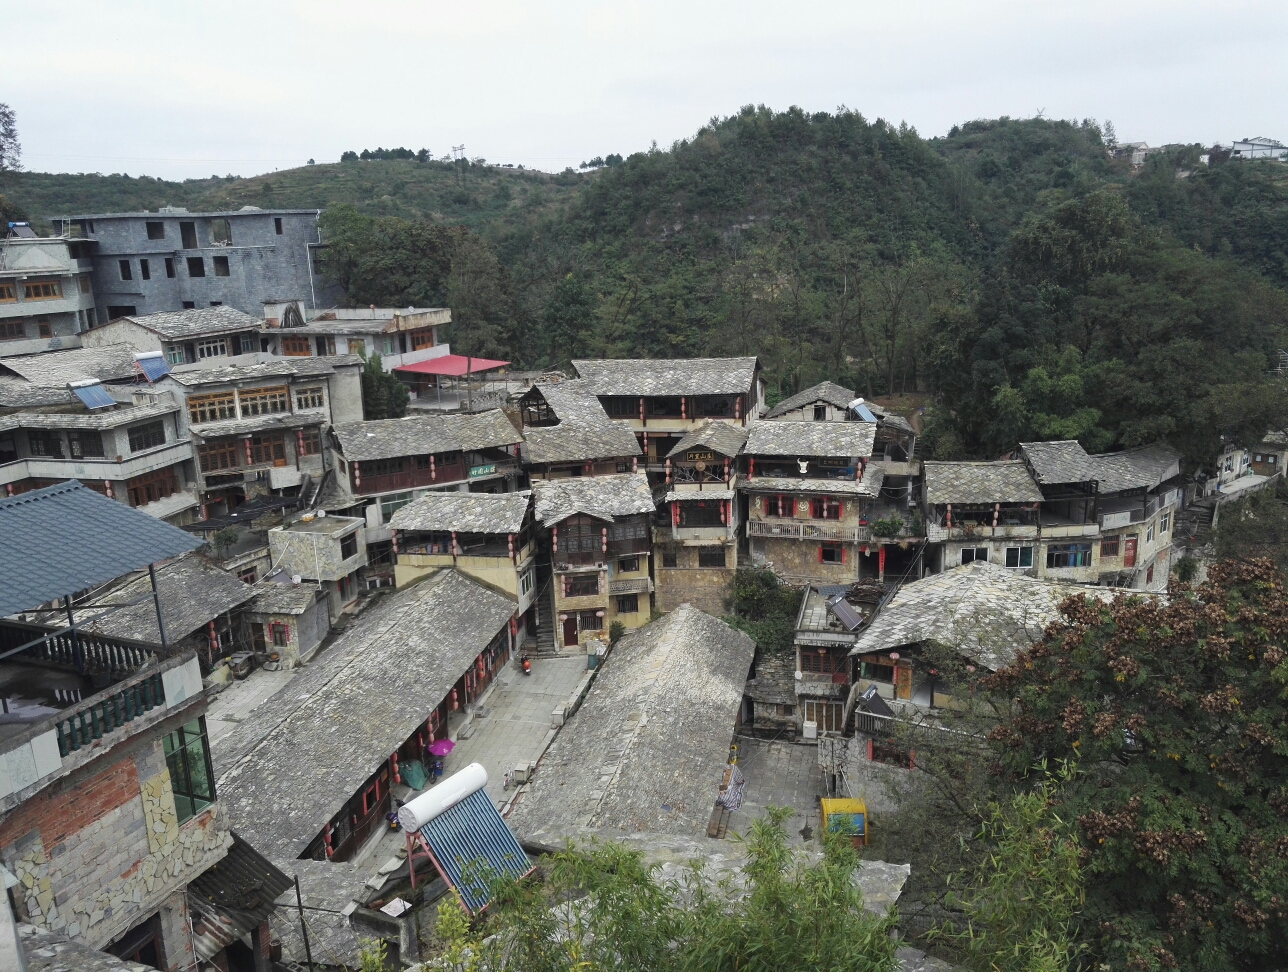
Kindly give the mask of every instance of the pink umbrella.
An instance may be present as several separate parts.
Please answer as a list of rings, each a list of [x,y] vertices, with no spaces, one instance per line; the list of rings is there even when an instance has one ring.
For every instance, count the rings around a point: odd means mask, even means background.
[[[435,756],[444,756],[451,752],[455,744],[449,739],[442,739],[433,743],[428,747],[428,751]]]

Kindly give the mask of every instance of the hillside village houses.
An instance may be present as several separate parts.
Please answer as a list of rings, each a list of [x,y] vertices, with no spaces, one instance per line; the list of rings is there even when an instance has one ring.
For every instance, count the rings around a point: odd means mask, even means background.
[[[820,793],[859,790],[874,764],[916,765],[890,744],[890,720],[955,704],[929,658],[946,648],[974,667],[993,671],[1042,630],[1067,592],[1163,591],[1179,548],[1178,514],[1269,484],[1288,456],[1281,432],[1222,452],[1208,478],[1183,477],[1180,453],[1164,444],[1090,455],[1075,441],[1017,443],[1013,455],[990,461],[922,461],[918,421],[825,381],[770,406],[758,359],[586,360],[477,397],[451,383],[507,363],[454,356],[437,331],[452,320],[446,308],[318,309],[313,212],[76,216],[59,239],[11,238],[0,271],[0,423],[0,518],[34,568],[5,578],[0,623],[0,863],[26,890],[8,896],[22,935],[56,949],[101,949],[157,968],[268,972],[274,951],[305,961],[291,886],[297,876],[320,948],[350,965],[366,935],[397,942],[400,962],[413,960],[416,919],[379,910],[425,860],[395,860],[385,815],[432,783],[444,739],[498,768],[486,796],[525,839],[561,838],[592,830],[649,842],[722,840],[755,773],[772,774],[759,737],[796,741]],[[769,654],[729,626],[736,572],[747,567],[772,572],[799,600],[791,650]],[[375,355],[417,394],[405,418],[367,420],[363,404],[363,361]],[[57,296],[2,291],[18,264],[58,282]],[[91,783],[105,796],[82,811],[74,796]],[[513,666],[524,653],[538,662],[530,681]],[[255,907],[226,906],[254,884]],[[71,850],[73,836],[114,856]]]

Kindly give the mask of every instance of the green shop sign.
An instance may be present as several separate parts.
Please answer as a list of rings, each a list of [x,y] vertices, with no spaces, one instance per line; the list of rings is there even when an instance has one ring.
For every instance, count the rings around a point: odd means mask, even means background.
[[[474,466],[469,469],[468,476],[471,479],[493,474],[496,472],[497,467],[495,463]]]

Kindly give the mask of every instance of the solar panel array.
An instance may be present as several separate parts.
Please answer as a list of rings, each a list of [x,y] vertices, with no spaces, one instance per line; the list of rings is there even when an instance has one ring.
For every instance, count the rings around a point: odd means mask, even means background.
[[[455,889],[469,911],[476,914],[490,902],[491,881],[502,874],[518,879],[533,870],[529,859],[489,798],[485,789],[479,789],[420,828],[420,834],[428,844],[444,877]]]
[[[117,402],[111,398],[100,383],[96,382],[92,384],[75,385],[71,386],[71,390],[82,403],[91,410],[115,406]]]

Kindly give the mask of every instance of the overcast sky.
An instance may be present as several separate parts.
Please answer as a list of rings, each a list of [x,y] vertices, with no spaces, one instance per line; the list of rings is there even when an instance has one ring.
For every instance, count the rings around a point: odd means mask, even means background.
[[[1285,57],[1288,52],[1288,4],[1285,0],[1002,2],[998,0],[801,2],[651,2],[555,3],[227,0],[216,3],[5,1],[2,21],[7,43],[0,98],[17,112],[26,168],[38,171],[124,172],[173,178],[266,172],[315,160],[336,161],[343,150],[402,145],[443,155],[462,143],[468,156],[555,170],[610,152],[628,153],[689,136],[709,119],[750,103],[830,111],[841,105],[894,122],[906,121],[927,137],[943,134],[957,121],[998,116],[1111,119],[1121,141],[1210,143],[1261,134],[1288,140]]]

